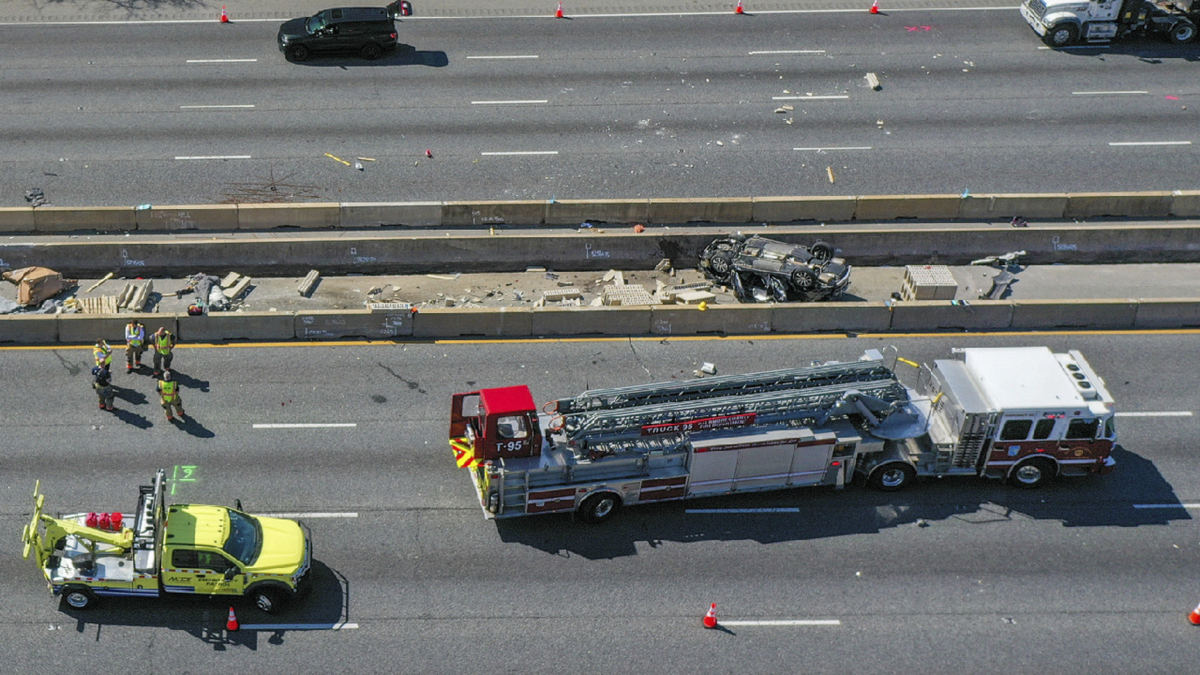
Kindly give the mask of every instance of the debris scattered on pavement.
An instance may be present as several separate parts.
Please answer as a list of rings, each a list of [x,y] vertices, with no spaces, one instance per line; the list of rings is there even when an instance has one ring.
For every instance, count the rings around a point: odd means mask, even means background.
[[[18,286],[18,303],[24,306],[38,305],[76,284],[76,280],[64,278],[60,273],[45,267],[32,266],[2,273],[2,277]]]
[[[40,206],[49,204],[49,202],[41,188],[34,187],[26,191],[25,197],[26,201],[30,203],[32,207],[36,208]]]
[[[314,269],[309,272],[299,285],[298,292],[300,296],[308,297],[320,276],[319,271]]]
[[[326,157],[328,157],[347,166],[351,166],[349,162],[333,155],[329,153],[324,153]]]
[[[84,293],[88,293],[96,289],[106,281],[114,277],[115,273],[110,272],[98,281],[93,284],[84,291]]]
[[[879,91],[881,88],[881,84],[879,79],[877,75],[872,72],[868,72],[865,77],[869,86],[872,90]]]

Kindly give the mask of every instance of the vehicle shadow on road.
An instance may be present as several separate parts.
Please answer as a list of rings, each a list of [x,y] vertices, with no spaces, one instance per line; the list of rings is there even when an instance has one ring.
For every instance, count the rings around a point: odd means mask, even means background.
[[[448,55],[443,51],[425,51],[403,46],[375,60],[365,60],[356,56],[327,56],[317,57],[295,64],[303,66],[351,68],[393,66],[422,66],[438,68],[449,66]]]
[[[1104,60],[1104,57],[1112,55],[1131,56],[1149,64],[1158,64],[1170,61],[1182,61],[1195,62],[1200,61],[1200,42],[1186,45],[1175,45],[1153,38],[1141,40],[1129,40],[1097,46],[1082,46],[1059,50],[1064,53]]]
[[[765,544],[877,533],[904,526],[927,527],[946,522],[995,527],[1026,520],[1058,521],[1062,527],[1134,527],[1164,524],[1191,517],[1152,462],[1119,446],[1112,453],[1118,464],[1116,474],[1062,479],[1040,490],[1025,490],[973,477],[929,479],[899,493],[878,492],[857,484],[838,492],[828,486],[630,507],[619,512],[610,522],[595,526],[572,520],[569,514],[499,520],[496,524],[501,541],[521,544],[555,555],[576,555],[588,559],[610,559],[638,554],[638,546],[656,548],[665,542],[686,543],[706,541],[754,541]],[[799,509],[795,511],[748,513],[687,513],[692,509]]]
[[[125,639],[117,634],[108,638],[104,629],[111,626],[126,626],[169,629],[185,632],[210,645],[214,651],[225,651],[235,646],[257,651],[261,634],[268,634],[266,644],[280,645],[295,625],[304,625],[309,630],[327,629],[347,622],[348,592],[345,577],[319,561],[313,560],[313,587],[306,597],[290,604],[279,614],[267,615],[242,598],[206,597],[175,595],[158,598],[104,598],[94,609],[76,610],[62,602],[59,610],[76,621],[75,630],[89,641],[99,642],[106,639],[119,642]],[[236,631],[225,630],[230,605],[234,608],[241,627]]]

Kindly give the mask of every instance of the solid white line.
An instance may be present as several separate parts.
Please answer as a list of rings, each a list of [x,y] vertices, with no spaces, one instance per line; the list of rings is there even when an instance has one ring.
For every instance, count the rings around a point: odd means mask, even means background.
[[[494,56],[467,56],[466,59],[491,60],[520,59],[536,59],[540,58],[539,55],[498,55]]]
[[[1116,412],[1114,416],[1121,417],[1190,417],[1194,414],[1190,411],[1164,411],[1162,412]]]
[[[1109,142],[1109,146],[1172,146],[1191,145],[1192,141],[1160,141],[1156,142]]]
[[[543,104],[548,103],[548,100],[495,100],[491,101],[471,101],[471,105],[507,105],[530,104]]]
[[[479,154],[486,156],[511,156],[534,155],[555,155],[559,154],[558,151],[511,151],[509,152],[482,152]]]
[[[234,63],[253,62],[257,62],[257,59],[253,58],[246,58],[244,59],[190,59],[185,62],[188,63]]]
[[[341,623],[319,624],[315,623],[311,624],[240,624],[240,630],[272,631],[295,630],[330,630],[334,631],[341,630],[356,629],[360,626],[356,623],[351,623],[339,622]]]
[[[770,50],[768,51],[751,51],[747,53],[750,55],[772,55],[803,54],[821,54],[826,53],[826,50]]]
[[[258,514],[269,517],[293,519],[304,518],[356,518],[360,515],[356,512],[310,512],[306,513],[300,512],[289,513],[286,512],[282,513],[264,513]]]
[[[1137,509],[1190,509],[1200,508],[1200,503],[1180,503],[1178,504],[1134,504],[1133,507]]]
[[[227,105],[181,105],[179,109],[213,109],[236,108],[255,108],[255,104],[229,104]]]
[[[1128,91],[1073,91],[1071,95],[1084,96],[1120,95],[1141,95],[1148,94],[1148,91],[1143,91],[1132,90]]]
[[[173,159],[180,160],[215,160],[238,159],[251,159],[250,155],[231,155],[227,156],[177,156]]]
[[[297,423],[295,424],[253,424],[252,427],[256,429],[279,429],[302,428],[349,428],[356,427],[356,423]]]
[[[724,508],[702,509],[686,509],[684,513],[695,514],[714,514],[737,513],[799,513],[800,509],[797,507],[780,507],[778,508]]]
[[[834,626],[841,625],[840,620],[764,620],[762,621],[719,621],[718,626],[827,626]]]
[[[842,147],[813,147],[793,148],[793,151],[819,151],[844,150],[871,150],[872,146],[846,146]]]
[[[772,100],[780,101],[787,100],[837,100],[848,99],[849,95],[821,95],[819,96],[776,96],[772,97]]]

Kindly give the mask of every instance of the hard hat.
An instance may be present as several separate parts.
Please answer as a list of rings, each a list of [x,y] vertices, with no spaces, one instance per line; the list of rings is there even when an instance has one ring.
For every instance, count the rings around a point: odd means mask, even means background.
[[[165,370],[162,374],[162,380],[167,381],[171,380],[172,376],[170,371],[169,370]]]

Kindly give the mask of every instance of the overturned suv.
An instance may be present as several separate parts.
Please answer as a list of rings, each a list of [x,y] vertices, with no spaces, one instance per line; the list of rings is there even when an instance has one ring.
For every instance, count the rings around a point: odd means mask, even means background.
[[[850,267],[841,259],[833,257],[834,250],[829,244],[819,241],[810,247],[788,244],[757,236],[747,237],[739,233],[715,240],[704,249],[700,261],[700,268],[709,279],[732,288],[739,301],[747,303],[760,302],[814,301],[832,299],[840,295],[850,285]]]

